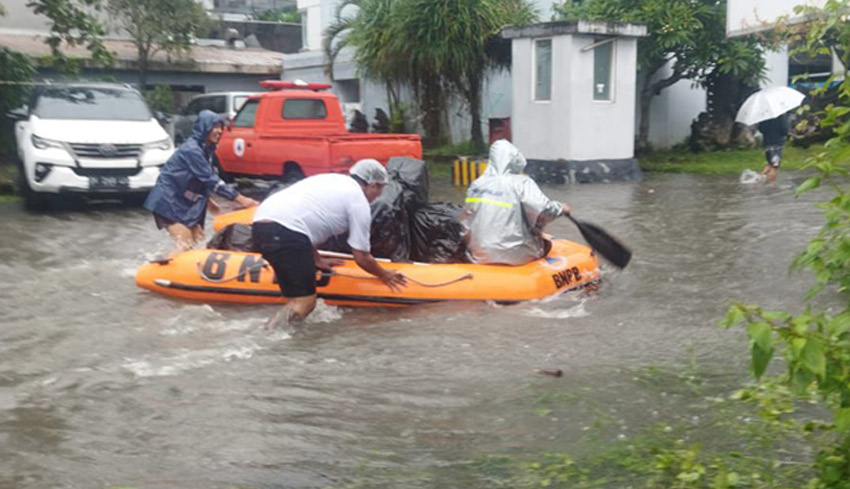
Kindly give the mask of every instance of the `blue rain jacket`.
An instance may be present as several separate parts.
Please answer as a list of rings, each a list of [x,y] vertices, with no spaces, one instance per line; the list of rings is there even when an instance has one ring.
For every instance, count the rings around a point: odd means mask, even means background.
[[[145,208],[165,218],[185,225],[190,228],[203,223],[210,193],[214,192],[232,201],[239,195],[237,191],[219,178],[212,166],[215,146],[205,144],[207,137],[215,125],[222,123],[220,117],[212,111],[204,110],[199,113],[191,137],[185,141],[163,166],[155,186],[149,194],[144,204]]]

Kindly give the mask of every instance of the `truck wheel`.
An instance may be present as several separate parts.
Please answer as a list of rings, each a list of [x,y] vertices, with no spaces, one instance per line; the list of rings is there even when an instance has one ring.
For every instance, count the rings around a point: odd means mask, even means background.
[[[226,171],[222,168],[217,156],[213,156],[213,163],[220,178],[227,183],[232,183],[236,180],[232,173]]]
[[[48,196],[40,194],[32,190],[26,177],[24,167],[22,162],[18,162],[18,183],[19,191],[24,201],[24,206],[27,211],[42,211],[47,210],[49,203]]]
[[[305,174],[301,168],[297,163],[293,162],[288,162],[284,164],[282,177],[281,179],[283,183],[293,183],[297,181],[305,178]]]

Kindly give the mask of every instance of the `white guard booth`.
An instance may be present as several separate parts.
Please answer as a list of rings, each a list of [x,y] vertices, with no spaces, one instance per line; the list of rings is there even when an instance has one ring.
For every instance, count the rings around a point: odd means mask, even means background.
[[[521,27],[507,27],[502,32],[502,37],[512,40],[512,71],[513,89],[512,124],[513,142],[529,160],[529,171],[537,180],[586,182],[640,179],[640,170],[634,155],[637,59],[637,39],[646,35],[646,27],[641,25],[587,21],[560,21]]]

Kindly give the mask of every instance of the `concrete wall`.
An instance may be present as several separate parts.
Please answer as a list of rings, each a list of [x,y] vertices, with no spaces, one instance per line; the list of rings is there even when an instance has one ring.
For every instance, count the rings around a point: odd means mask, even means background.
[[[634,153],[636,54],[637,44],[635,38],[620,38],[614,42],[614,88],[613,101],[603,102],[593,100],[593,49],[582,53],[580,49],[595,42],[593,36],[581,35],[562,35],[552,38],[552,84],[551,101],[533,101],[532,72],[534,68],[533,38],[513,38],[513,108],[512,123],[514,142],[529,159],[546,160],[564,159],[569,160],[624,159],[632,158]]]
[[[691,132],[691,124],[706,107],[706,90],[696,85],[690,80],[682,80],[667,88],[653,98],[650,110],[650,132],[649,137],[650,143],[654,148],[665,149],[686,141]],[[655,78],[664,78],[670,75],[672,70],[668,64]],[[636,135],[640,119],[640,112],[639,101],[636,100],[635,112],[636,116]],[[637,90],[641,90],[640,85]]]

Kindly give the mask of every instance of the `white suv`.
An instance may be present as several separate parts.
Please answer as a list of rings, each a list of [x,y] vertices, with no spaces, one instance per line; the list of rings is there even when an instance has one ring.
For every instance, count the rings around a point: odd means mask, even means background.
[[[22,192],[28,208],[40,207],[48,195],[74,193],[88,195],[120,195],[148,192],[155,184],[161,167],[174,151],[173,143],[152,112],[139,92],[127,86],[112,84],[81,84],[59,85],[50,84],[35,88],[28,105],[9,114],[17,120],[15,131],[20,167]]]

